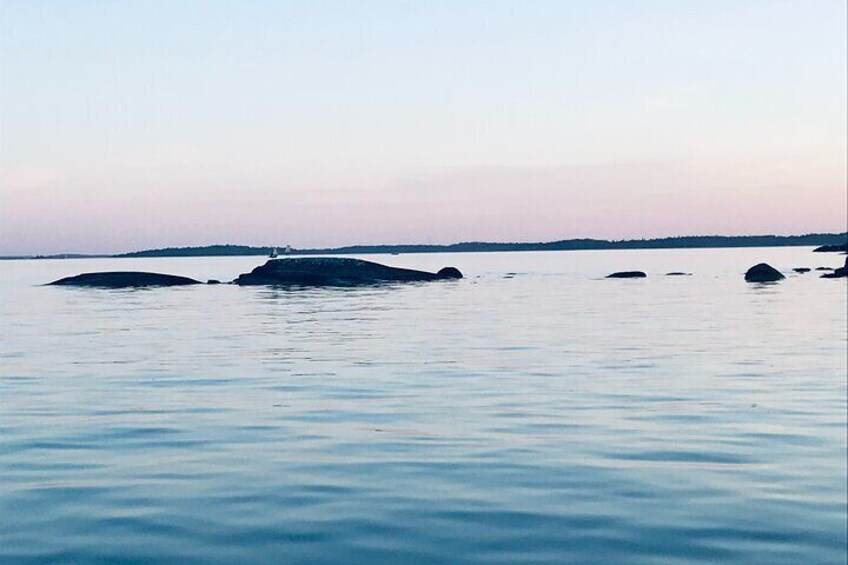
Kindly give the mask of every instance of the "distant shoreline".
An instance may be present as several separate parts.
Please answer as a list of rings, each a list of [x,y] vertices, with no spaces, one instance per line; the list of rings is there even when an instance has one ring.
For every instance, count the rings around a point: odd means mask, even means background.
[[[334,248],[304,249],[291,249],[291,255],[399,254],[424,253],[489,252],[546,251],[585,250],[732,248],[757,247],[824,246],[844,246],[848,241],[848,232],[839,234],[825,233],[785,236],[766,235],[756,236],[687,236],[650,239],[608,240],[582,238],[547,242],[536,242],[520,243],[468,242],[445,245],[359,245]],[[271,246],[247,246],[227,244],[203,246],[154,249],[118,254],[71,254],[0,256],[0,260],[43,259],[191,257],[230,256],[268,256],[275,247]],[[282,252],[287,246],[282,245],[275,248]]]

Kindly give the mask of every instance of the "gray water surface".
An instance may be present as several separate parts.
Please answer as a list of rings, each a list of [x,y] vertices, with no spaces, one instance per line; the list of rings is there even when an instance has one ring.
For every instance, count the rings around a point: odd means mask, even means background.
[[[781,248],[368,256],[364,259],[431,270],[454,264],[467,275],[464,280],[353,289],[291,290],[226,285],[142,290],[100,290],[36,286],[54,279],[93,270],[150,270],[226,281],[264,261],[261,257],[0,261],[0,562],[5,563],[846,563],[846,281],[791,274],[778,285],[747,285],[741,274],[764,259],[787,274],[792,267],[842,264],[842,255],[812,253],[810,248]],[[645,280],[603,280],[612,270],[646,270]],[[663,272],[692,271],[692,277],[663,277]]]

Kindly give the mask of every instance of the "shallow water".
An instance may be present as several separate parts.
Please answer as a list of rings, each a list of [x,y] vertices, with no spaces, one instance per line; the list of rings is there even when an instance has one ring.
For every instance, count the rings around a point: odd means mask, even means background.
[[[0,262],[2,341],[0,351],[0,562],[265,563],[846,563],[846,281],[793,274],[777,285],[747,285],[741,273],[762,260],[789,274],[792,267],[842,264],[842,255],[811,253],[810,248],[783,248],[367,256],[373,261],[432,270],[454,264],[466,274],[465,280],[371,288],[296,291],[227,285],[143,290],[99,290],[35,286],[57,278],[93,270],[150,270],[226,281],[262,262],[262,258],[110,259]],[[603,280],[610,271],[647,270],[645,280]],[[663,277],[663,272],[692,271],[691,277]]]

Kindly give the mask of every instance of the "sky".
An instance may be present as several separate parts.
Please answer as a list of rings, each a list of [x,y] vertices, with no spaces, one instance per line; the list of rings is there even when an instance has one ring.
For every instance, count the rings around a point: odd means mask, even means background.
[[[107,253],[158,247],[228,243],[309,247],[387,243],[451,243],[461,241],[542,241],[582,237],[621,239],[678,235],[840,232],[848,230],[846,4],[845,0],[771,1],[746,0],[364,1],[0,1],[0,255],[68,252]]]

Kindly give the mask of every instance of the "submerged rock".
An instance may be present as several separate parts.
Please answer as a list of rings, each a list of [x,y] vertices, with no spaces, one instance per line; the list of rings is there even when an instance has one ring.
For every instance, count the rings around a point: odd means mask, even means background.
[[[760,263],[750,268],[745,274],[745,280],[749,282],[773,282],[781,280],[785,278],[785,276],[777,270],[769,265],[764,263]]]
[[[641,271],[624,271],[622,272],[616,272],[609,275],[605,278],[644,278],[648,275]]]
[[[810,268],[802,267],[800,268],[794,268],[793,271],[797,273],[803,274],[804,273],[810,272],[811,270]]]
[[[49,283],[49,285],[87,287],[112,288],[127,288],[161,286],[180,286],[201,284],[199,281],[185,277],[166,274],[142,272],[97,272],[95,273],[87,273],[65,278]]]
[[[665,274],[667,275],[665,276],[691,276],[691,273],[681,272],[670,272]]]
[[[391,267],[368,261],[350,258],[316,257],[314,258],[292,258],[271,260],[234,280],[234,284],[241,285],[312,286],[338,286],[345,287],[393,282],[434,281],[439,280],[459,279],[464,276],[457,268],[447,267],[435,273]]]

